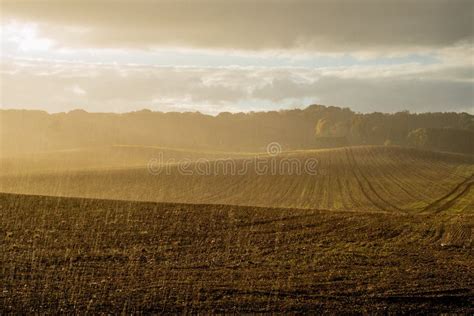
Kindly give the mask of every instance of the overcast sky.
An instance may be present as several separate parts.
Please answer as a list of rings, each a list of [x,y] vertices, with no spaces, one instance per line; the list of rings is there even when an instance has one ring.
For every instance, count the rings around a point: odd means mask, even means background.
[[[163,111],[197,111],[212,113],[304,107],[313,103],[349,107],[359,112],[430,111],[462,111],[474,113],[474,0],[381,0],[265,1],[203,0],[187,1],[41,0],[1,0],[1,108],[27,108],[59,112],[79,108],[94,112],[124,112],[146,108]]]

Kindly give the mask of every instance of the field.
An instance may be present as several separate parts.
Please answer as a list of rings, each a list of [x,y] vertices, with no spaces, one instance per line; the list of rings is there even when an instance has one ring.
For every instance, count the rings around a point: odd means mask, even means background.
[[[204,162],[195,153],[189,165],[195,171],[206,165],[210,172],[205,174],[183,174],[177,164],[162,165],[169,169],[154,173],[142,165],[120,167],[105,165],[72,170],[68,167],[45,170],[38,164],[24,172],[7,172],[5,163],[0,177],[1,191],[0,198],[0,313],[66,313],[255,312],[400,313],[474,313],[474,280],[473,234],[474,224],[474,162],[473,157],[393,147],[349,147],[329,150],[288,152],[275,156],[260,156],[266,164],[291,158],[303,164],[310,158],[318,162],[315,174],[259,174],[251,165],[257,161],[246,154],[233,158],[234,166],[249,165],[247,172],[242,174],[219,172],[216,158],[226,158],[225,153]],[[179,151],[183,158],[191,153]],[[166,152],[171,157],[177,153]]]
[[[212,160],[223,158],[243,158],[251,156],[253,153],[241,153],[210,151],[201,151],[173,148],[146,146],[118,145],[111,146],[89,147],[64,150],[37,152],[26,154],[21,154],[4,157],[0,156],[0,174],[7,175],[23,174],[24,175],[31,174],[87,170],[93,170],[142,167],[151,159],[161,156],[166,161],[174,160],[179,161],[186,159],[194,161],[200,158]]]
[[[271,312],[345,311],[362,312],[473,312],[472,229],[473,213],[458,215],[452,213],[407,215],[397,214],[241,207],[218,205],[194,205],[76,199],[2,194],[0,198],[2,218],[1,264],[2,294],[0,299],[2,312],[52,312],[56,311],[69,312],[202,312],[206,311]]]
[[[274,207],[393,212],[409,212],[426,208],[438,199],[449,196],[457,186],[470,178],[474,172],[474,158],[470,156],[447,154],[396,147],[349,147],[329,150],[288,152],[275,156],[263,155],[250,158],[234,158],[231,154],[219,156],[233,158],[217,160],[205,154],[180,152],[176,161],[188,157],[189,164],[185,170],[180,169],[182,164],[171,164],[155,175],[146,167],[149,157],[158,156],[158,151],[143,159],[142,166],[115,168],[106,167],[92,169],[47,171],[0,175],[0,192],[79,197],[183,203],[203,203]],[[472,206],[472,199],[459,200],[458,210]],[[312,172],[303,171],[306,161],[315,162]],[[177,156],[175,152],[164,151],[164,156],[171,157],[167,161]],[[207,158],[203,162],[196,157]],[[301,172],[297,173],[297,166],[301,167]],[[259,173],[259,167],[267,170]]]

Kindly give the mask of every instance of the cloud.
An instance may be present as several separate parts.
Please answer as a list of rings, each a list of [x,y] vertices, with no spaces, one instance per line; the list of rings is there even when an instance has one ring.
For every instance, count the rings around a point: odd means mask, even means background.
[[[474,113],[474,89],[472,83],[464,82],[454,82],[446,80],[425,80],[394,78],[380,79],[344,78],[330,76],[325,76],[313,84],[298,84],[286,79],[277,80],[271,84],[253,92],[253,97],[264,100],[268,99],[277,102],[282,98],[307,98],[312,97],[317,98],[318,103],[348,107],[354,110],[362,112],[393,112],[407,110],[414,112],[443,112],[460,111]]]
[[[305,106],[313,102],[330,105],[346,106],[360,112],[377,111],[397,111],[407,109],[418,112],[425,111],[466,111],[474,114],[474,66],[440,65],[404,65],[337,67],[318,69],[300,68],[212,67],[164,67],[152,66],[35,61],[15,59],[1,62],[2,93],[1,104],[2,108],[35,108],[57,113],[80,107],[93,112],[122,112],[145,108],[164,111],[177,110],[196,110],[213,114],[223,111],[262,110],[277,109],[289,105]]]
[[[349,0],[276,0],[270,1],[239,0],[233,1],[209,0],[196,1],[166,0],[111,1],[47,0],[42,1],[26,0],[2,0],[2,18],[37,23],[46,37],[52,38],[63,46],[149,49],[159,47],[186,47],[206,49],[243,50],[289,50],[338,52],[351,51],[375,51],[388,53],[421,49],[432,49],[448,47],[461,43],[472,43],[473,37],[474,2],[470,0],[386,0],[382,1],[368,0],[353,1]]]
[[[84,90],[79,86],[77,84],[72,86],[68,89],[68,90],[72,92],[74,94],[79,96],[84,95],[86,95],[87,94],[85,90]]]
[[[54,43],[50,39],[38,37],[38,30],[36,25],[32,24],[19,24],[15,22],[12,22],[5,25],[2,30],[2,51],[7,48],[3,46],[12,43],[16,45],[19,51],[25,52],[34,51],[45,51],[52,47]]]

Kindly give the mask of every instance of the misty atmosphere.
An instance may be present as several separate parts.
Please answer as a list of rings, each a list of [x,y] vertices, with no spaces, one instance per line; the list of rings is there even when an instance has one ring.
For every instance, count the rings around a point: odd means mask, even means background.
[[[114,1],[0,0],[0,314],[347,314],[474,314],[474,2],[466,0],[360,0],[179,1],[163,0]]]

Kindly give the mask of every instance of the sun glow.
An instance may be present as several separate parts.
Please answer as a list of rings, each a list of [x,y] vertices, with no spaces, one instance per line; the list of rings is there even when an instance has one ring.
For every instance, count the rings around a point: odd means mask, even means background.
[[[14,45],[20,51],[26,52],[31,51],[47,51],[54,45],[54,41],[48,38],[41,37],[38,30],[38,25],[33,23],[22,23],[15,21],[9,21],[8,23],[1,25],[2,40],[5,42],[2,45]]]

